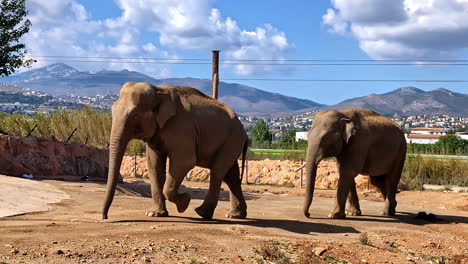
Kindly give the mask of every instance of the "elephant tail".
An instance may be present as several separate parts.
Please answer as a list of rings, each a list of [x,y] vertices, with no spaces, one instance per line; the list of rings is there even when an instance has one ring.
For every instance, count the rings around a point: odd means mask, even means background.
[[[248,148],[248,140],[246,140],[244,144],[244,145],[242,153],[242,165],[240,177],[242,183],[243,178],[245,165],[246,161],[246,156]]]

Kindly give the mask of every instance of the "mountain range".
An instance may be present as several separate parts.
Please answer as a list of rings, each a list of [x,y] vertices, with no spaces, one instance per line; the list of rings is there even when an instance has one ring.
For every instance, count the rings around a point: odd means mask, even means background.
[[[384,94],[371,94],[366,96],[349,99],[334,105],[329,106],[305,99],[296,98],[269,92],[245,85],[234,83],[219,82],[219,99],[234,108],[237,112],[246,114],[297,113],[315,110],[321,110],[351,108],[363,108],[372,109],[382,114],[389,115],[419,115],[423,114],[438,115],[443,114],[461,116],[468,116],[468,94],[458,93],[442,88],[427,92],[415,87],[403,87]],[[209,95],[211,94],[211,79],[183,78],[155,79],[139,72],[126,70],[118,71],[104,70],[96,72],[80,71],[63,63],[56,63],[48,66],[20,73],[12,76],[0,78],[0,83],[42,91],[56,97],[60,97],[72,95],[84,96],[107,95],[116,95],[123,84],[130,81],[139,82],[148,82],[155,85],[162,84],[184,85],[194,87]]]
[[[157,79],[148,76],[138,72],[125,70],[119,71],[104,70],[93,73],[80,71],[63,63],[56,63],[48,66],[28,71],[12,76],[0,78],[0,82],[8,84],[42,91],[57,97],[71,95],[85,96],[106,95],[116,95],[123,84],[127,82],[148,82],[155,85],[164,84],[169,84],[195,87],[206,94],[211,95],[211,89],[212,81],[207,79],[185,78]],[[306,108],[317,108],[325,105],[305,99],[301,99],[261,90],[249,86],[233,83],[219,82],[219,100],[233,107],[234,110],[241,113],[261,113],[284,112],[291,112]]]

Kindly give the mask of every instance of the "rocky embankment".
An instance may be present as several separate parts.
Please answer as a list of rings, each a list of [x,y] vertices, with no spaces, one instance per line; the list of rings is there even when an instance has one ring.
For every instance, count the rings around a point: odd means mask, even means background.
[[[0,134],[0,174],[10,175],[14,176],[29,175],[36,177],[45,178],[64,175],[71,176],[87,176],[97,178],[107,179],[108,163],[108,150],[93,147],[76,143],[64,143],[52,138],[19,137]]]
[[[301,182],[301,171],[294,171],[302,165],[298,162],[284,160],[267,160],[248,161],[247,177],[244,172],[244,183],[246,180],[250,183],[261,184],[269,184],[289,186],[300,186]],[[338,171],[336,161],[325,161],[320,162],[317,173],[316,188],[327,189],[332,189],[337,187],[338,179]],[[139,178],[148,178],[148,171],[146,163],[146,157],[136,157],[136,174],[135,171],[135,157],[125,156],[123,160],[120,172],[124,178],[136,177]],[[196,167],[187,174],[187,179],[195,181],[203,181],[208,179],[210,174],[208,169]],[[357,184],[358,189],[362,190],[368,188],[368,181],[366,176],[359,175],[355,180]],[[303,183],[305,186],[305,170],[304,168]],[[239,166],[241,165],[239,161]]]

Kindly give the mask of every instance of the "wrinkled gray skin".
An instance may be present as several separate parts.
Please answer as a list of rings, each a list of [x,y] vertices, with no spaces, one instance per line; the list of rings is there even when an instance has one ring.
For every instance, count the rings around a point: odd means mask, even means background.
[[[146,142],[149,177],[151,181],[151,189],[154,206],[146,212],[146,216],[168,216],[165,199],[175,203],[179,212],[184,212],[190,203],[190,195],[186,193],[178,193],[179,186],[186,175],[195,165],[208,168],[211,172],[209,189],[202,205],[194,209],[200,216],[207,219],[211,219],[218,202],[220,187],[223,180],[227,183],[230,190],[231,210],[227,217],[238,218],[245,218],[247,206],[241,190],[241,179],[237,159],[242,152],[242,171],[244,166],[247,143],[247,135],[241,123],[233,110],[226,105],[205,95],[195,88],[165,85],[153,86],[147,83],[127,83],[121,88],[119,97],[112,107],[112,127],[110,139],[109,170],[106,194],[102,215],[103,219],[107,219],[108,211],[113,199],[122,160],[128,142],[132,139],[140,139]],[[169,174],[166,178],[166,161],[169,157]]]
[[[323,159],[329,157],[336,157],[338,165],[339,177],[335,205],[328,217],[344,219],[347,215],[361,215],[354,179],[358,174],[369,175],[371,183],[381,191],[386,201],[382,214],[387,215],[394,215],[397,203],[395,198],[406,155],[406,142],[403,132],[399,126],[391,120],[382,116],[371,110],[355,109],[345,109],[343,110],[322,111],[316,114],[311,128],[308,134],[308,145],[306,161],[306,191],[303,212],[306,217],[310,217],[309,210],[313,196],[318,163]],[[345,211],[347,196],[349,203],[349,208]]]

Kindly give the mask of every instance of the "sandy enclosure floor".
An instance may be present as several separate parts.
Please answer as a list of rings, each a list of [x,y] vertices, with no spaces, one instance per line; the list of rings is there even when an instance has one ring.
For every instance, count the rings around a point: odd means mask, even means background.
[[[12,177],[0,176],[0,183],[3,189],[13,188],[14,192],[6,191],[19,204],[34,204],[29,197],[52,197],[58,200],[42,201],[52,203],[53,211],[41,206],[36,212],[0,218],[0,263],[220,263],[430,263],[468,263],[468,195],[459,193],[425,192],[403,192],[398,195],[397,217],[385,217],[378,215],[384,204],[375,193],[361,197],[361,208],[364,215],[343,220],[332,220],[326,218],[333,205],[334,190],[317,190],[311,209],[311,219],[302,216],[303,189],[293,188],[249,185],[243,186],[248,205],[248,219],[242,220],[225,219],[225,215],[230,209],[228,192],[222,190],[221,199],[215,212],[215,219],[210,221],[201,220],[192,209],[202,203],[208,184],[198,182],[185,182],[181,192],[189,192],[193,198],[187,212],[179,214],[173,203],[168,203],[170,217],[162,218],[145,217],[145,210],[151,207],[149,185],[143,182],[124,183],[120,185],[109,215],[109,220],[100,220],[105,188],[105,183],[48,180],[34,181],[19,179],[22,183],[14,187]],[[422,211],[436,215],[436,219],[417,219],[417,213]],[[0,195],[2,209],[12,202]]]

